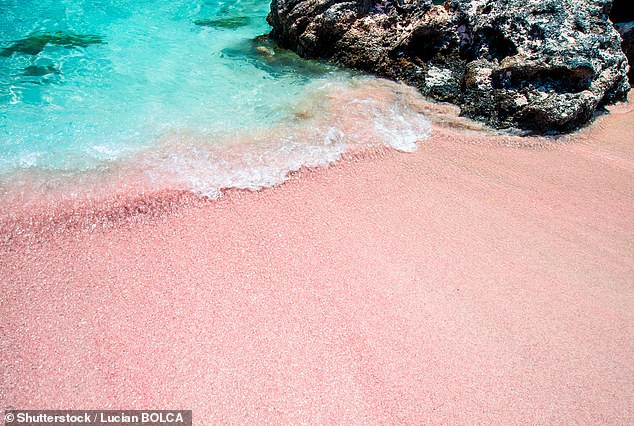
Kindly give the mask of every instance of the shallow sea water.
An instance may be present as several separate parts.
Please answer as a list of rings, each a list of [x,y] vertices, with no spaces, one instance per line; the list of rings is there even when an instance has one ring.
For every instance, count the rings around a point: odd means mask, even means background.
[[[186,190],[217,198],[225,188],[257,189],[283,182],[289,172],[305,166],[326,165],[338,159],[345,151],[356,147],[385,145],[405,151],[416,150],[416,143],[429,135],[431,125],[422,113],[424,100],[413,90],[397,84],[346,72],[318,62],[304,60],[257,37],[270,31],[265,19],[270,6],[267,0],[194,1],[124,0],[0,0],[0,195],[7,204],[35,202],[41,197],[82,198],[94,193],[135,191]]]

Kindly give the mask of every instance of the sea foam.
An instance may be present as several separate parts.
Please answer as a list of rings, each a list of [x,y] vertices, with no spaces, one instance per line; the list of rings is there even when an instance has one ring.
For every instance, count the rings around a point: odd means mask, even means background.
[[[244,130],[222,135],[210,133],[176,132],[165,134],[155,146],[139,154],[127,167],[134,168],[141,167],[151,188],[158,189],[172,188],[190,190],[200,195],[215,198],[221,195],[223,189],[233,188],[254,190],[282,183],[290,172],[306,167],[325,166],[338,160],[346,151],[366,147],[385,146],[407,152],[415,151],[418,143],[430,135],[431,123],[421,112],[423,100],[414,90],[390,82],[368,78],[315,82],[298,102],[288,106],[288,116],[271,128]]]
[[[74,168],[72,157],[67,158],[67,168],[46,168],[29,166],[11,174],[5,174],[0,185],[0,197],[3,201],[0,215],[35,206],[46,206],[70,208],[100,199],[172,191],[189,191],[201,197],[219,198],[226,189],[256,190],[284,183],[292,171],[329,165],[338,160],[347,152],[384,146],[409,153],[431,134],[431,123],[423,113],[429,105],[414,89],[389,81],[368,77],[346,78],[318,80],[310,84],[302,97],[285,105],[283,118],[271,126],[249,129],[208,131],[204,132],[186,129],[176,129],[165,131],[145,149],[129,153],[123,157],[108,147],[92,147],[100,161],[98,166],[86,169]]]

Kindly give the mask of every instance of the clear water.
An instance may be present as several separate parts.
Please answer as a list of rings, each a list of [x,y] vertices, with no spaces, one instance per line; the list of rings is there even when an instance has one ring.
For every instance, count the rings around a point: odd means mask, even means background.
[[[403,88],[353,76],[320,63],[303,60],[268,43],[254,39],[270,30],[265,20],[270,5],[266,0],[191,1],[175,0],[0,0],[0,185],[12,180],[32,182],[29,191],[45,191],[57,177],[85,181],[85,174],[98,171],[103,179],[112,179],[114,168],[146,181],[158,188],[190,189],[214,197],[225,187],[257,188],[281,182],[288,171],[307,165],[324,164],[335,160],[352,143],[384,143],[411,151],[413,142],[427,134],[428,123],[412,106],[412,93],[406,102],[397,95]],[[344,126],[339,115],[356,108],[358,115]],[[44,179],[37,173],[48,172]]]

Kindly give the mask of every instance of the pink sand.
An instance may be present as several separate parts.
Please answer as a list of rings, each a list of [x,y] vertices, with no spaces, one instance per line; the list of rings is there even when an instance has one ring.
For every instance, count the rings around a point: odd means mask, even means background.
[[[257,192],[232,192],[218,202],[192,202],[154,214],[126,215],[115,209],[98,226],[49,227],[1,236],[0,243],[0,408],[133,408],[192,409],[196,424],[223,423],[530,423],[625,424],[634,422],[634,113],[618,112],[568,142],[504,146],[518,139],[469,135],[435,124],[434,136],[412,155],[386,151],[355,155],[329,169],[300,173],[283,186]]]

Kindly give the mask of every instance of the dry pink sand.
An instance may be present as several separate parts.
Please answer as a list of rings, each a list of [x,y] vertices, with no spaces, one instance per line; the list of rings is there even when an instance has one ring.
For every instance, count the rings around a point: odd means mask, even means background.
[[[553,144],[527,140],[524,146],[503,146],[518,139],[465,134],[437,124],[433,136],[414,155],[385,151],[355,155],[329,169],[299,173],[282,186],[257,192],[231,192],[219,202],[185,202],[173,209],[169,200],[162,202],[163,214],[131,214],[126,208],[103,214],[96,226],[56,227],[5,234],[0,241],[0,408],[135,408],[192,409],[196,424],[223,423],[520,423],[633,424],[634,418],[634,113],[620,111],[569,141]]]

